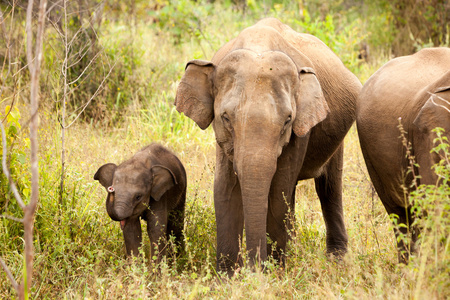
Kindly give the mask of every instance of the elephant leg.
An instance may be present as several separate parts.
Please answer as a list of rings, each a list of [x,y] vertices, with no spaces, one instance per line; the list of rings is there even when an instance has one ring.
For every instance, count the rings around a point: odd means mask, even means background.
[[[226,272],[229,277],[233,274],[236,264],[242,263],[239,257],[240,247],[240,242],[242,239],[243,233],[244,219],[242,199],[240,187],[237,177],[234,172],[232,163],[224,156],[218,155],[216,166],[214,188],[214,202],[216,219],[217,233],[217,270]]]
[[[273,244],[268,244],[267,252],[272,254],[272,257],[283,266],[285,265],[285,254],[286,248],[293,226],[295,211],[295,183],[292,191],[271,193],[271,196],[269,200],[269,207],[267,221],[267,230],[269,237]],[[282,195],[275,198],[275,194]],[[290,193],[289,197],[286,193]]]
[[[151,257],[156,256],[158,263],[162,258],[166,253],[166,246],[167,242],[165,237],[166,237],[168,219],[168,215],[166,206],[166,202],[163,198],[160,201],[152,202],[150,211],[147,212],[147,231],[150,239],[151,245]]]
[[[139,252],[138,248],[141,246],[142,240],[142,231],[140,222],[139,217],[127,219],[125,225],[122,230],[126,248],[127,256],[133,255],[138,256]]]
[[[346,253],[348,238],[345,226],[344,220],[342,198],[342,181],[343,159],[343,142],[331,158],[330,158],[321,175],[317,178],[315,178],[315,183],[316,191],[320,199],[322,211],[326,227],[326,236],[327,252],[336,256],[339,257]]]
[[[367,169],[374,187],[380,199],[388,214],[389,215],[394,214],[398,216],[397,224],[410,224],[412,223],[410,210],[394,204],[401,202],[395,195],[395,191],[387,192],[381,179],[372,163],[369,155],[365,148],[361,147],[362,152],[366,162]],[[407,263],[409,259],[409,249],[404,238],[408,235],[409,226],[407,227],[399,227],[394,228],[394,233],[397,241],[398,257],[399,263]],[[413,238],[410,245],[413,246],[418,236],[418,228],[416,228],[413,233]],[[397,193],[402,193],[402,191],[397,191]]]
[[[386,210],[389,215],[395,214],[398,218],[396,224],[404,224],[407,226],[396,226],[393,228],[397,243],[398,257],[399,264],[400,263],[408,264],[410,254],[414,252],[415,246],[415,242],[417,241],[419,229],[411,225],[413,221],[410,209],[398,206],[396,207],[392,207],[385,205]]]
[[[290,238],[294,233],[292,232],[295,213],[295,198],[296,186],[299,174],[304,161],[308,143],[309,135],[307,137],[300,139],[293,137],[290,143],[284,150],[277,163],[277,170],[273,177],[272,184],[269,196],[269,205],[267,221],[267,232],[272,242],[275,243],[275,249],[272,250],[272,245],[268,245],[268,253],[272,253],[272,255],[281,265],[285,265],[285,253],[287,244]]]
[[[169,239],[169,235],[173,235],[175,238],[175,242],[176,246],[180,251],[184,251],[184,221],[185,203],[186,193],[183,193],[180,200],[175,209],[170,212],[169,215],[167,229],[167,234],[166,239]]]

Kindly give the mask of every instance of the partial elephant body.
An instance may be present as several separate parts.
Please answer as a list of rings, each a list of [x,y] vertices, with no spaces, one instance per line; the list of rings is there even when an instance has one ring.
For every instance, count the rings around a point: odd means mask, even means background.
[[[106,202],[107,212],[112,219],[120,222],[123,233],[127,255],[138,255],[138,250],[142,242],[141,218],[147,221],[147,231],[152,245],[151,250],[154,257],[155,246],[158,250],[158,260],[166,251],[166,244],[170,234],[174,235],[177,246],[183,249],[184,241],[183,237],[184,215],[186,192],[186,174],[183,165],[175,155],[166,148],[158,144],[151,144],[138,152],[130,159],[117,166],[111,163],[104,165],[96,172],[94,179],[99,181],[107,190],[108,194]]]
[[[436,156],[430,153],[435,135],[430,131],[436,127],[443,127],[448,138],[450,133],[450,107],[448,101],[450,97],[450,49],[446,48],[423,49],[414,55],[401,57],[392,60],[379,69],[365,84],[358,99],[357,112],[357,125],[362,151],[374,186],[388,213],[399,215],[399,223],[408,224],[413,222],[409,207],[409,203],[405,203],[405,197],[403,187],[409,188],[413,179],[411,173],[407,174],[407,170],[410,166],[406,156],[406,149],[399,137],[401,133],[398,127],[400,122],[406,132],[405,137],[411,144],[411,151],[420,167],[414,171],[419,176],[418,184],[436,184],[438,179],[430,167],[437,162]],[[398,245],[399,249],[399,261],[405,263],[408,259],[408,251],[401,240]],[[413,235],[413,245],[418,233],[417,228],[409,228]]]
[[[361,88],[360,82],[328,47],[315,37],[298,33],[276,19],[268,18],[240,32],[239,36],[222,47],[210,62],[196,60],[190,61],[178,88],[175,102],[177,110],[184,113],[204,129],[212,123],[216,137],[216,170],[214,188],[214,198],[217,227],[217,268],[232,274],[235,264],[239,262],[240,243],[245,222],[247,250],[252,263],[265,260],[271,248],[266,242],[267,234],[277,247],[273,255],[283,261],[290,226],[288,212],[294,212],[295,187],[299,179],[316,178],[316,187],[321,203],[327,230],[327,252],[339,255],[346,251],[347,239],[342,210],[342,171],[343,139],[355,119],[356,98]]]

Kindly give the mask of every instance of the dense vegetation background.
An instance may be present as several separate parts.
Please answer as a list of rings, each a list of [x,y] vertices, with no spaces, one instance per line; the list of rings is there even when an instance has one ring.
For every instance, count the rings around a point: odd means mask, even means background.
[[[298,183],[295,227],[289,249],[287,267],[283,269],[269,261],[267,273],[252,273],[244,266],[233,279],[222,281],[215,274],[215,223],[212,194],[215,158],[215,141],[212,129],[200,130],[193,121],[176,112],[173,103],[177,84],[183,74],[186,62],[192,59],[210,59],[219,48],[242,30],[264,17],[276,17],[296,30],[316,35],[331,48],[363,83],[383,64],[395,56],[411,54],[424,47],[449,46],[450,6],[448,1],[432,0],[316,1],[254,1],[153,0],[49,1],[40,86],[41,91],[39,137],[40,199],[35,221],[35,258],[31,298],[165,299],[170,298],[393,298],[450,298],[449,191],[447,187],[426,187],[413,196],[431,212],[421,221],[428,230],[423,236],[421,255],[414,258],[408,266],[398,265],[392,224],[374,191],[365,168],[354,126],[345,141],[344,198],[346,223],[350,240],[348,254],[343,262],[337,263],[325,257],[325,227],[312,181]],[[143,258],[126,259],[120,227],[108,217],[104,205],[105,191],[92,177],[98,167],[107,162],[119,163],[150,142],[159,142],[174,150],[186,167],[189,183],[185,225],[186,253],[157,265],[150,263],[148,240],[144,240]],[[22,196],[26,201],[30,195],[28,114],[30,77],[26,66],[25,1],[1,0],[0,5],[1,16],[0,39],[0,119],[6,129],[7,162]],[[23,266],[23,225],[8,218],[0,218],[0,254],[16,278],[20,278]],[[0,214],[21,218],[21,211],[10,191],[3,171],[0,175]],[[0,271],[0,299],[17,297],[5,273]],[[448,156],[439,171],[445,180],[449,179]]]

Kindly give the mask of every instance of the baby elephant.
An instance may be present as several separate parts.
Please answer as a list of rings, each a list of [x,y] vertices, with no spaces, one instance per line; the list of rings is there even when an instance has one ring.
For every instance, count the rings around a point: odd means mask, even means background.
[[[151,249],[153,258],[155,245],[158,244],[158,261],[165,252],[166,244],[170,234],[174,235],[177,246],[183,250],[183,232],[186,191],[186,172],[180,160],[170,151],[161,145],[153,143],[139,151],[130,159],[117,166],[111,162],[100,167],[94,176],[107,190],[106,208],[109,215],[114,221],[119,221],[124,237],[127,255],[138,255],[138,250],[142,242],[141,218],[147,221],[147,231],[152,245]]]

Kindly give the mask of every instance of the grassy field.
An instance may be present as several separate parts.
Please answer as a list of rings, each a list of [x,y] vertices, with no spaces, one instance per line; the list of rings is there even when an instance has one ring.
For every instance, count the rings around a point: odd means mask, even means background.
[[[188,1],[175,1],[177,8],[168,8],[157,13],[158,23],[137,17],[134,23],[121,20],[104,22],[98,42],[101,47],[102,61],[116,65],[104,89],[91,104],[90,118],[79,119],[66,132],[66,172],[65,189],[61,199],[59,185],[61,170],[61,110],[60,51],[54,31],[49,27],[46,38],[40,117],[40,200],[35,223],[35,263],[32,299],[253,299],[296,298],[393,299],[444,299],[450,297],[450,257],[448,216],[444,215],[442,235],[434,247],[413,258],[408,266],[398,265],[392,224],[370,182],[359,146],[356,127],[352,127],[345,140],[344,191],[345,219],[349,237],[349,252],[339,264],[325,256],[325,226],[313,180],[298,182],[293,238],[289,245],[287,265],[284,270],[269,260],[266,272],[252,272],[244,265],[232,279],[223,279],[215,273],[215,221],[213,203],[213,186],[215,162],[215,140],[212,128],[202,131],[189,119],[175,110],[173,103],[177,85],[184,71],[185,63],[191,59],[210,59],[217,49],[245,28],[264,16],[274,16],[301,32],[309,32],[324,40],[363,83],[390,58],[388,49],[378,48],[367,62],[357,59],[361,42],[379,34],[370,22],[384,19],[383,14],[355,17],[350,20],[330,14],[316,18],[280,4],[250,8],[245,15],[220,4],[191,8],[183,5]],[[104,205],[106,194],[103,187],[92,178],[98,167],[108,162],[120,163],[151,142],[159,142],[177,153],[188,173],[188,187],[185,228],[186,254],[155,265],[149,261],[149,241],[144,234],[143,257],[126,259],[120,225],[109,218]],[[25,199],[29,196],[28,132],[26,91],[20,88],[15,107],[7,122],[11,169]],[[0,222],[0,255],[10,267],[15,277],[19,279],[22,269],[23,228],[13,221],[2,218]],[[72,85],[68,121],[74,120],[75,111],[88,97],[89,84],[99,82],[107,63],[102,63],[78,86]],[[0,213],[20,217],[19,208],[10,194],[0,199]],[[0,299],[8,299],[17,297],[4,272],[0,272]],[[7,89],[5,98],[0,102],[2,119],[12,96],[11,89]],[[449,193],[444,198],[444,210],[450,207]],[[5,182],[0,182],[0,186],[5,192]]]

